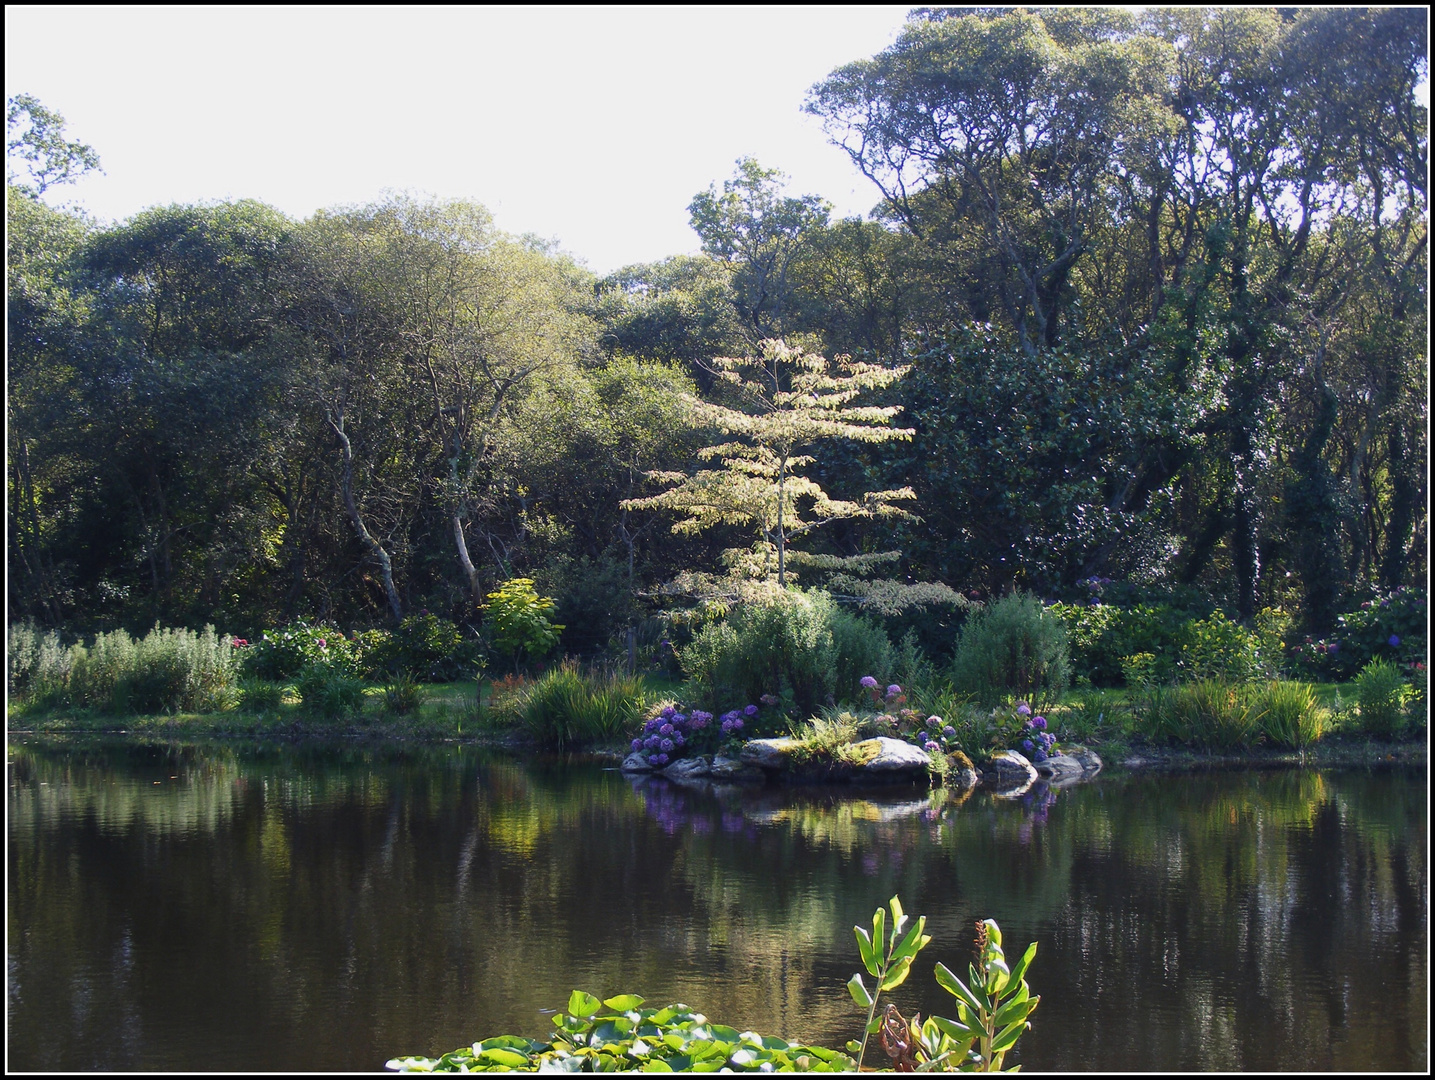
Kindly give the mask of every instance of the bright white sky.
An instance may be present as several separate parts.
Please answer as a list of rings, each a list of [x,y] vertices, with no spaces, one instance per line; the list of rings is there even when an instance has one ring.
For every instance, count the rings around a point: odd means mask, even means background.
[[[6,5],[5,94],[29,92],[66,118],[66,136],[95,147],[105,173],[56,192],[55,201],[76,201],[100,219],[122,220],[151,205],[256,198],[300,219],[323,207],[374,201],[386,188],[476,200],[490,209],[502,229],[554,239],[598,273],[699,249],[685,209],[696,193],[731,176],[736,158],[748,155],[791,176],[789,194],[817,194],[833,202],[837,215],[866,215],[879,195],[801,109],[807,89],[843,63],[871,56],[896,40],[907,6],[759,7],[107,7]]]

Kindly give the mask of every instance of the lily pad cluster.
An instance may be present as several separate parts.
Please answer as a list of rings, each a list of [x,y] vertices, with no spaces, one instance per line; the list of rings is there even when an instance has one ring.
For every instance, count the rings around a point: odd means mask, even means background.
[[[443,1072],[522,1071],[563,1072],[796,1072],[847,1072],[856,1068],[853,1059],[844,1053],[734,1029],[711,1021],[680,1003],[660,1009],[643,1008],[644,999],[635,995],[620,995],[602,1000],[577,989],[570,996],[566,1012],[552,1017],[557,1033],[547,1042],[515,1036],[491,1038],[434,1058],[410,1056],[390,1059],[385,1067],[398,1071]]]

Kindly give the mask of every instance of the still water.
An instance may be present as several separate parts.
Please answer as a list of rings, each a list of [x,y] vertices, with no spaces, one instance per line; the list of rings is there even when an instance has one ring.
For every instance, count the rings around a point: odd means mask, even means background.
[[[997,918],[1010,953],[1040,942],[1028,981],[1043,1000],[1010,1063],[1045,1070],[1426,1070],[1428,977],[1427,789],[1424,769],[1230,771],[1163,776],[1102,774],[1095,782],[1009,801],[906,789],[857,794],[832,789],[688,791],[659,780],[633,781],[590,761],[528,765],[467,748],[56,743],[12,737],[8,755],[8,1065],[11,1070],[374,1071],[396,1054],[436,1054],[497,1033],[541,1034],[573,988],[688,1003],[733,1026],[840,1047],[861,1025],[844,985],[859,965],[851,928],[896,892],[935,938],[893,999],[905,1012],[956,1014],[931,974],[937,959],[964,973],[976,919]]]

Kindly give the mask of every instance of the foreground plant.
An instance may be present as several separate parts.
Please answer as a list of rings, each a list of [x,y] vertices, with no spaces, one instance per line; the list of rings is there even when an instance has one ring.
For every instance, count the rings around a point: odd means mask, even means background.
[[[896,1071],[1001,1071],[1004,1058],[1027,1027],[1040,998],[1031,996],[1024,975],[1037,951],[1033,942],[1013,968],[1006,964],[1000,929],[991,918],[977,924],[977,960],[968,967],[969,982],[964,982],[939,962],[934,973],[939,985],[956,998],[957,1020],[934,1016],[923,1022],[919,1013],[907,1020],[891,1003],[878,1017],[877,1000],[882,991],[896,988],[904,982],[914,959],[932,938],[924,934],[925,916],[898,942],[907,919],[896,896],[889,903],[894,924],[888,941],[883,940],[885,913],[880,906],[873,915],[873,934],[856,926],[859,951],[865,966],[878,981],[876,994],[869,994],[859,972],[847,985],[856,1004],[869,1010],[862,1040],[848,1042],[848,1049],[857,1054],[859,1068],[871,1035],[880,1034],[881,1045]]]
[[[641,1008],[645,999],[635,995],[621,995],[602,1000],[576,989],[568,1000],[567,1011],[552,1017],[558,1032],[549,1043],[516,1036],[495,1037],[453,1051],[436,1059],[410,1056],[390,1059],[385,1067],[399,1071],[446,1072],[511,1071],[576,1072],[654,1071],[695,1072],[850,1071],[856,1066],[850,1057],[840,1052],[747,1032],[711,1022],[685,1005],[675,1004],[662,1009]]]

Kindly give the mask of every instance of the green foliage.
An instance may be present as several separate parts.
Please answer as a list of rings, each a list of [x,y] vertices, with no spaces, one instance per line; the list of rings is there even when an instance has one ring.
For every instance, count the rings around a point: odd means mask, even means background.
[[[62,660],[56,642],[40,641],[31,689],[58,703],[138,714],[223,711],[237,703],[238,665],[231,639],[217,636],[212,625],[197,633],[186,629],[163,629],[157,626],[142,639],[134,640],[123,630],[98,634],[89,646],[74,644]]]
[[[310,624],[302,619],[282,627],[265,631],[262,639],[243,650],[245,672],[253,677],[273,681],[295,680],[306,666],[325,665],[356,677],[361,667],[351,644],[342,632],[331,626]]]
[[[585,671],[572,661],[565,661],[546,672],[532,684],[521,691],[515,706],[521,728],[541,746],[559,750],[575,745],[626,740],[637,728],[650,696],[641,677],[613,671]]]
[[[247,712],[266,713],[277,709],[283,704],[285,696],[285,686],[281,683],[252,678],[244,678],[239,681],[240,703]]]
[[[1048,609],[1061,616],[1068,626],[1072,668],[1079,681],[1083,677],[1094,687],[1132,685],[1126,678],[1125,658],[1146,653],[1152,658],[1145,674],[1152,683],[1166,682],[1174,677],[1186,626],[1195,617],[1193,612],[1164,603],[1139,603],[1128,607],[1098,602],[1082,604],[1058,603]]]
[[[481,656],[481,644],[475,639],[465,639],[458,626],[449,620],[424,612],[404,618],[397,628],[387,635],[387,640],[374,646],[374,657],[369,666],[392,674],[409,673],[419,680],[429,682],[450,682],[475,677]]]
[[[1002,1071],[1003,1061],[1027,1027],[1040,998],[1031,996],[1024,977],[1037,951],[1033,942],[1014,967],[1006,964],[999,925],[989,918],[977,924],[977,961],[969,965],[966,983],[939,962],[934,972],[938,984],[956,999],[957,1020],[934,1016],[921,1024],[906,1020],[890,1003],[881,1017],[876,1009],[881,992],[897,988],[906,978],[916,956],[932,939],[924,934],[925,916],[903,937],[907,919],[896,896],[891,899],[892,929],[886,936],[885,912],[880,906],[874,913],[871,933],[861,926],[854,927],[862,963],[876,981],[875,991],[869,992],[859,971],[847,985],[855,1004],[868,1010],[862,1040],[848,1042],[848,1050],[856,1055],[859,1069],[871,1035],[880,1033],[880,1044],[895,1071]]]
[[[74,182],[87,173],[100,169],[98,154],[89,145],[64,139],[65,120],[61,115],[45,107],[33,95],[22,93],[7,98],[7,185],[36,200],[51,187]]]
[[[1256,634],[1233,622],[1220,611],[1215,611],[1206,619],[1186,624],[1183,633],[1183,642],[1177,666],[1179,678],[1184,682],[1216,679],[1234,682],[1254,681],[1271,673],[1274,666],[1262,655],[1261,640]]]
[[[382,691],[382,699],[385,710],[397,716],[409,716],[417,713],[427,698],[427,694],[423,686],[408,669],[402,669]]]
[[[1035,596],[1017,593],[1003,598],[969,616],[959,639],[952,666],[955,687],[990,705],[1008,696],[1030,699],[1035,704],[1056,699],[1070,682],[1066,625],[1060,617],[1047,611]]]
[[[62,697],[68,686],[76,653],[72,648],[62,645],[58,634],[53,630],[42,632],[31,622],[10,625],[6,645],[7,683],[10,696],[31,703],[40,703]]]
[[[1329,726],[1330,712],[1320,705],[1313,687],[1306,683],[1273,680],[1256,690],[1253,701],[1256,722],[1265,738],[1275,745],[1303,751],[1320,739]]]
[[[1403,732],[1407,719],[1405,707],[1410,690],[1397,666],[1386,660],[1379,659],[1366,663],[1354,680],[1361,724],[1364,732],[1385,737],[1395,737]]]
[[[809,715],[834,695],[835,648],[832,623],[836,606],[828,594],[790,589],[772,593],[766,599],[741,605],[725,622],[704,626],[678,655],[684,671],[707,701],[714,703],[736,700],[755,701],[767,693],[790,699],[798,712]],[[862,643],[873,641],[870,636],[862,635]],[[856,642],[856,632],[847,639]]]
[[[1307,635],[1302,643],[1292,647],[1291,653],[1304,669],[1324,678],[1345,679],[1351,677],[1374,659],[1415,661],[1424,659],[1427,648],[1428,607],[1424,590],[1401,586],[1392,592],[1377,596],[1337,616],[1336,629],[1327,637],[1317,640]]]
[[[1210,750],[1232,750],[1251,745],[1259,733],[1257,714],[1248,694],[1237,684],[1215,678],[1199,680],[1170,688],[1152,690],[1139,718],[1147,735],[1154,740],[1187,744]]]
[[[870,674],[885,683],[896,673],[897,661],[896,653],[884,628],[865,618],[833,603],[827,622],[833,637],[833,677],[836,696],[845,700],[851,690],[856,688],[861,677]],[[918,658],[909,651],[907,658],[909,667],[919,666]]]
[[[674,1004],[661,1009],[643,1008],[644,998],[626,993],[602,1000],[575,989],[565,1011],[552,1017],[557,1031],[549,1042],[512,1036],[489,1038],[434,1059],[410,1056],[391,1059],[385,1067],[399,1071],[446,1072],[510,1071],[573,1072],[842,1072],[852,1069],[852,1060],[842,1053],[736,1029],[712,1022],[686,1005]]]
[[[523,658],[538,659],[550,652],[558,643],[563,626],[552,624],[547,617],[557,605],[553,599],[539,596],[530,578],[516,578],[508,581],[486,597],[486,618],[492,640],[498,650],[520,662]]]
[[[688,402],[695,421],[738,439],[700,449],[698,457],[720,465],[691,474],[651,473],[652,478],[677,485],[657,495],[623,501],[624,509],[665,509],[682,515],[672,528],[676,534],[698,535],[723,525],[756,527],[762,543],[775,554],[775,566],[762,568],[762,577],[774,576],[780,588],[786,587],[787,543],[810,530],[833,520],[909,516],[895,502],[913,498],[910,488],[864,492],[859,502],[833,498],[815,481],[796,472],[817,462],[806,450],[818,441],[845,440],[872,443],[911,438],[911,431],[888,426],[901,406],[858,406],[851,404],[860,394],[892,385],[906,372],[841,358],[831,361],[776,339],[767,339],[756,358],[715,358],[710,364],[739,405],[735,408],[693,398]]]
[[[890,934],[886,929],[886,911],[880,906],[874,911],[871,933],[860,925],[854,927],[859,953],[864,966],[874,980],[874,989],[869,992],[860,972],[855,973],[847,985],[854,1002],[867,1011],[862,1040],[856,1044],[849,1043],[849,1049],[856,1053],[856,1066],[860,1070],[869,1038],[882,1026],[882,1021],[876,1016],[877,1004],[883,991],[892,991],[906,981],[916,956],[931,942],[931,936],[924,934],[926,916],[921,916],[910,930],[905,929],[908,920],[896,895],[890,899],[891,923]]]
[[[365,698],[363,681],[356,676],[349,674],[342,666],[318,662],[303,668],[298,675],[296,686],[305,708],[325,719],[336,720],[356,718],[361,714]]]

